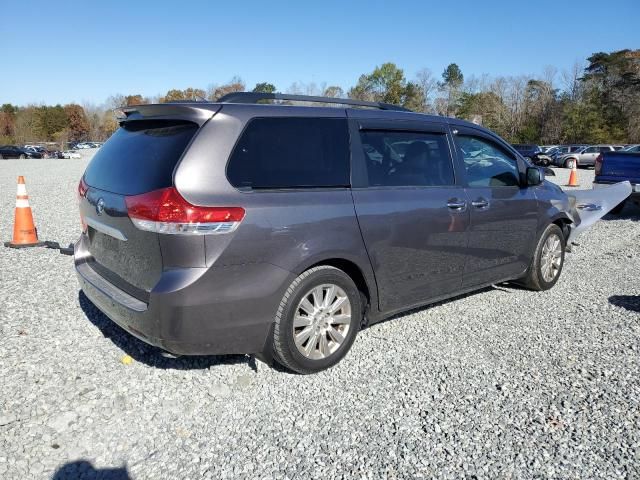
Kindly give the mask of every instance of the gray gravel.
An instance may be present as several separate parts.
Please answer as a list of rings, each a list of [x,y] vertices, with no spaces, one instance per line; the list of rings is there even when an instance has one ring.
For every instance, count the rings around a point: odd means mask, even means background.
[[[350,354],[338,367],[314,376],[299,376],[272,369],[245,356],[163,359],[154,350],[124,333],[80,297],[70,258],[47,249],[13,250],[0,247],[0,479],[55,478],[389,478],[638,478],[640,474],[640,246],[640,210],[633,206],[619,218],[603,220],[584,236],[568,259],[561,280],[551,292],[538,293],[502,286],[410,313],[361,332]],[[74,190],[87,160],[0,161],[0,233],[5,241],[11,234],[16,175],[24,173],[41,238],[67,243],[74,240],[79,229]],[[589,188],[592,171],[580,170],[582,188]],[[555,182],[566,183],[568,171],[559,169]],[[121,362],[126,354],[134,359],[129,365]]]

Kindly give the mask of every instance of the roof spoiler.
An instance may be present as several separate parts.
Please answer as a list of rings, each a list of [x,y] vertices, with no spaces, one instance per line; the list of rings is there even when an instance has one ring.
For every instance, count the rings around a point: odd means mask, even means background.
[[[138,105],[123,107],[116,109],[116,116],[119,123],[135,120],[168,120],[168,119],[189,121],[196,123],[201,126],[213,116],[222,106],[209,103],[188,103],[170,103],[160,104]]]
[[[329,97],[300,95],[276,93],[240,92],[233,92],[220,97],[216,102],[225,103],[239,103],[252,104],[267,100],[273,100],[292,101],[316,103],[335,104],[357,106],[373,108],[385,110],[411,112],[411,110],[401,106],[380,102],[371,102],[352,99]]]

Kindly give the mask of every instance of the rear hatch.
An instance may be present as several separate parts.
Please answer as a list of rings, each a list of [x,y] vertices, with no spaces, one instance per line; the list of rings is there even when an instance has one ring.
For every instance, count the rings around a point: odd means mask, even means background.
[[[112,283],[128,293],[144,301],[148,299],[148,293],[159,280],[163,267],[160,235],[156,232],[137,228],[129,217],[127,202],[133,197],[172,186],[174,169],[199,128],[199,124],[182,119],[137,119],[124,122],[121,127],[100,149],[88,165],[80,185],[80,211],[88,238],[88,249],[91,256],[90,265],[94,270]]]
[[[600,168],[596,170],[597,181],[614,182],[628,180],[634,183],[640,183],[640,153],[620,152],[605,152],[603,156]]]

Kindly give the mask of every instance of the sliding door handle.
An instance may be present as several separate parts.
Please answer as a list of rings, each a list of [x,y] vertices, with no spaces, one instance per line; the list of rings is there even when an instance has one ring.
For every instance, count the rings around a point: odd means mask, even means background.
[[[452,199],[448,201],[447,206],[450,209],[460,211],[464,210],[466,208],[467,202],[463,200],[456,199]]]
[[[489,201],[483,198],[478,199],[471,202],[472,206],[477,208],[480,209],[484,209],[489,207]]]

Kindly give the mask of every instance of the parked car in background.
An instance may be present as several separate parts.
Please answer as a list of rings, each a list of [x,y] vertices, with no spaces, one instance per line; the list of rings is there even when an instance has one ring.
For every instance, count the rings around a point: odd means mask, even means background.
[[[574,152],[582,148],[586,147],[586,145],[561,145],[554,147],[547,151],[546,154],[551,157],[553,161],[552,163],[556,166],[556,160],[559,156]]]
[[[83,157],[77,152],[72,150],[62,151],[62,158],[69,159],[79,159]]]
[[[536,145],[524,144],[514,144],[513,147],[526,159],[531,161],[535,165],[544,166],[548,166],[552,164],[552,158],[548,155],[543,153],[542,148]]]
[[[569,168],[576,162],[576,167],[587,166],[594,166],[597,158],[600,153],[616,151],[612,145],[593,145],[584,147],[574,152],[566,154],[556,157],[555,162],[554,163],[558,166]]]
[[[79,149],[86,149],[99,148],[102,144],[98,142],[80,142],[82,143],[78,143],[72,148]]]
[[[611,214],[619,214],[625,206],[626,202],[631,201],[640,205],[640,149],[633,151],[611,151],[602,153],[597,157],[595,167],[595,175],[593,183],[593,188],[599,188],[623,181],[630,181],[632,188],[632,192],[629,197],[611,210]]]
[[[5,145],[0,147],[0,159],[15,159],[38,158],[42,158],[42,154],[36,151],[24,149],[24,148],[12,145]]]
[[[41,156],[41,158],[55,158],[54,152],[50,151],[45,148],[41,146],[26,145],[22,147],[25,151],[26,151],[34,153],[39,153]]]
[[[540,147],[543,153],[547,154],[549,151],[553,149],[558,147],[560,145],[541,145]]]
[[[625,152],[633,152],[635,153],[640,152],[640,145],[628,145],[622,150]]]
[[[555,159],[556,155],[567,153],[568,153],[568,147],[558,146],[548,149],[545,153],[545,154],[551,157],[553,161],[552,163],[556,164],[555,163]]]

